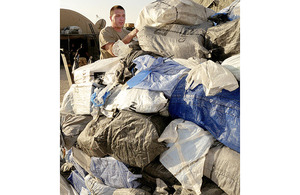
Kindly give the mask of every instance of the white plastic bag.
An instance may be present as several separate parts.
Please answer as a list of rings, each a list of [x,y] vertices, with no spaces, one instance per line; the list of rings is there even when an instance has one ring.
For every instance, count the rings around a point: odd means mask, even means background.
[[[221,65],[229,70],[235,77],[239,82],[240,80],[240,54],[239,54],[232,56],[224,60],[221,64]]]
[[[166,142],[169,149],[160,155],[160,161],[178,180],[182,184],[183,188],[189,189],[194,191],[198,194],[202,194],[200,190],[202,183],[203,170],[205,159],[205,155],[207,154],[210,147],[215,140],[209,132],[204,130],[194,123],[189,121],[186,121],[182,119],[175,119],[167,126],[162,134],[158,140],[160,142]]]
[[[135,112],[144,113],[156,113],[163,109],[167,104],[168,101],[164,96],[163,92],[153,91],[148,90],[144,89],[134,89],[136,88],[128,89],[125,88],[121,90],[121,91],[113,102],[119,110],[134,110]]]
[[[75,114],[90,114],[91,112],[91,101],[90,101],[93,88],[92,83],[83,83],[79,84],[72,84],[74,85],[73,92],[73,100],[74,104],[73,109]]]
[[[128,54],[129,54],[131,50],[128,45],[129,44],[125,44],[122,40],[119,40],[113,44],[112,51],[114,55],[120,57],[124,57]]]
[[[192,68],[190,72],[189,71],[188,76],[186,79],[186,89],[191,88],[189,89],[193,89],[200,84],[203,84],[206,96],[213,96],[222,91],[222,89],[225,89],[229,91],[232,91],[238,88],[239,86],[236,79],[232,73],[228,70],[220,65],[210,60],[200,64],[199,66]]]
[[[67,92],[65,94],[63,98],[63,100],[60,107],[60,113],[67,114],[74,114],[73,108],[74,106],[74,102],[73,95],[74,85],[71,85],[71,86]]]

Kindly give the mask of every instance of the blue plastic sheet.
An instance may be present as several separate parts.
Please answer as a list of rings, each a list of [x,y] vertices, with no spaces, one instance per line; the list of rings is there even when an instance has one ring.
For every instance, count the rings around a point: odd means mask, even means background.
[[[76,170],[78,174],[81,174],[79,175],[83,178],[89,173],[77,163],[75,162],[72,152],[72,147],[71,149],[67,151],[66,160],[67,161],[71,163],[72,163]]]
[[[152,56],[148,55],[144,55],[136,58],[132,62],[136,64],[136,69],[140,71],[138,74],[131,78],[127,83],[130,88],[137,88],[163,92],[167,97],[171,97],[172,92],[179,81],[183,74],[187,73],[190,69],[170,59],[160,57],[156,58]]]
[[[79,195],[83,187],[84,188],[87,190],[88,190],[88,189],[85,184],[84,178],[80,176],[80,175],[76,169],[74,172],[73,170],[68,178],[67,178],[70,182],[74,188],[78,193]],[[91,194],[90,191],[89,194]]]
[[[169,113],[173,119],[177,118],[181,118],[185,120],[191,121],[195,123],[206,130],[208,130],[215,138],[228,147],[240,153],[240,88],[237,89],[231,92],[224,90],[220,93],[214,96],[205,96],[203,85],[199,85],[192,90],[185,90],[186,78],[187,77],[183,77],[176,87],[171,97],[169,105]]]
[[[102,180],[105,185],[116,188],[137,188],[140,184],[139,182],[135,181],[137,178],[141,178],[143,176],[131,173],[125,165],[121,162],[117,160],[112,157],[99,158],[97,157],[92,157],[91,159],[90,170],[94,176]]]

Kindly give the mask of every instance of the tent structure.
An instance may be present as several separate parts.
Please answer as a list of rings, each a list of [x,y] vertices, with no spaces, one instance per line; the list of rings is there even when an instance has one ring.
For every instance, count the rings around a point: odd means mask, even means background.
[[[71,46],[75,44],[75,48],[79,48],[80,44],[83,44],[87,49],[90,56],[93,56],[93,61],[100,59],[100,53],[98,39],[99,33],[105,26],[107,22],[103,19],[99,19],[95,24],[87,18],[81,14],[75,11],[67,9],[62,9],[61,7],[60,12],[60,47],[63,48],[67,58],[68,64],[71,64],[72,62],[70,54],[71,52]],[[62,30],[70,26],[74,26],[79,27],[80,31],[76,33],[66,33]]]

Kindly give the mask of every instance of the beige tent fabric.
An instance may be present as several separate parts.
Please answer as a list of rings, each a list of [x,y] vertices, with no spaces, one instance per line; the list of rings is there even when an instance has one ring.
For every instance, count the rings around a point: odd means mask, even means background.
[[[229,6],[234,0],[192,0],[195,2],[204,6],[213,10],[217,12],[223,9],[224,8]]]
[[[83,34],[92,34],[91,30],[89,26],[89,23],[91,23],[94,30],[96,34],[99,34],[100,30],[105,27],[106,22],[105,21],[104,19],[101,19],[96,22],[96,24],[95,24],[87,18],[81,14],[75,11],[66,9],[60,9],[60,30],[61,30],[68,26],[79,26],[81,29]]]

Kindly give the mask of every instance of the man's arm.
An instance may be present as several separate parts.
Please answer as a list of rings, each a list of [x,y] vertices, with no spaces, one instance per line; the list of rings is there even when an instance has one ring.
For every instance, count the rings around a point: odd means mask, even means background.
[[[131,40],[135,37],[138,32],[138,29],[135,29],[133,30],[121,40],[126,44],[130,43]]]
[[[107,50],[112,56],[115,56],[112,51],[112,48],[114,43],[110,42],[112,43],[107,43],[107,44],[103,46],[103,49]]]
[[[138,31],[139,30],[135,29],[133,30],[121,40],[126,44],[130,43],[131,40],[135,37],[138,32]],[[110,43],[108,43],[102,47],[109,52],[112,56],[115,56],[112,51],[113,45],[114,44],[113,42]]]

